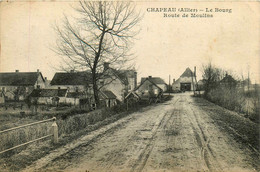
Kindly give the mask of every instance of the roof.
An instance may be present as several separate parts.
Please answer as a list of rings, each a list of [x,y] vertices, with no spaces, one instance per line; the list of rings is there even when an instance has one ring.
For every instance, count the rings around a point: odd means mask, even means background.
[[[65,97],[67,90],[68,89],[34,89],[30,95],[28,96],[33,97]]]
[[[140,96],[133,91],[129,93],[128,94],[125,98],[126,99],[132,95],[138,99],[140,99]]]
[[[41,73],[42,72],[10,72],[8,73],[0,73],[0,85],[3,86],[31,86],[35,85],[35,84],[40,74],[43,80],[44,81],[43,77]]]
[[[101,93],[101,98],[106,99],[116,99],[116,95],[111,91],[105,90],[107,91],[103,91],[99,92]]]
[[[113,73],[122,83],[127,85],[128,84],[128,80],[127,73],[125,71],[113,69],[114,68],[108,68],[105,72],[110,70],[109,69],[113,72]],[[111,75],[112,74],[107,74],[107,76]],[[106,77],[106,73],[105,76],[103,77]]]
[[[91,80],[91,73],[87,72],[73,72],[67,73],[63,72],[65,73],[55,73],[55,74],[50,84],[53,85],[89,85],[87,84],[92,83]]]
[[[110,67],[103,72],[105,72],[109,70],[110,69],[113,73],[123,84],[127,85],[128,83],[128,78],[135,78],[135,75],[137,75],[136,71],[134,69],[126,70],[117,70]]]
[[[226,76],[219,82],[226,83],[236,83],[237,81],[230,75],[226,74]]]
[[[68,92],[67,95],[68,98],[78,98],[84,94],[83,92]]]
[[[187,68],[186,69],[182,75],[179,77],[192,77],[193,73],[189,67]]]
[[[151,80],[150,78],[145,78],[141,83],[139,86],[137,86],[135,90],[138,90],[140,86],[144,84],[146,80],[147,81],[148,81],[158,88],[160,90],[162,90],[159,86],[152,81]]]
[[[149,80],[155,84],[166,84],[162,78],[158,77],[148,77]],[[148,78],[143,78],[145,77],[141,78],[141,83],[146,79]]]

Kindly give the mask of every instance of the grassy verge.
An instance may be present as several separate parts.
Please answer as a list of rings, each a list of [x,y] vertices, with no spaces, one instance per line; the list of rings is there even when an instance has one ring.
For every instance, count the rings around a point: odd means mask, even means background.
[[[77,114],[68,113],[60,114],[56,114],[57,119],[57,123],[59,127],[59,143],[55,145],[51,144],[50,140],[43,141],[36,143],[30,145],[22,148],[11,151],[5,154],[1,155],[0,160],[0,171],[17,171],[22,169],[31,164],[31,163],[47,154],[51,151],[59,147],[63,146],[69,142],[78,138],[82,135],[84,135],[103,126],[111,123],[134,112],[138,111],[142,111],[144,107],[148,106],[148,102],[139,102],[137,103],[132,103],[128,105],[128,110],[126,110],[126,105],[124,104],[120,105],[110,108],[101,109],[87,113]],[[10,144],[13,146],[23,142],[29,141],[35,137],[39,137],[46,134],[50,132],[47,126],[51,126],[51,123],[47,123],[49,124],[38,125],[28,129],[17,131],[13,133],[8,136],[4,137],[1,143],[9,146]],[[164,101],[170,100],[171,97],[166,96]]]
[[[244,117],[240,114],[223,108],[215,105],[202,98],[194,98],[196,105],[202,109],[208,112],[208,115],[216,122],[219,127],[220,130],[232,136],[236,141],[241,142],[251,146],[256,150],[260,150],[260,128],[259,124],[255,123],[248,119]]]

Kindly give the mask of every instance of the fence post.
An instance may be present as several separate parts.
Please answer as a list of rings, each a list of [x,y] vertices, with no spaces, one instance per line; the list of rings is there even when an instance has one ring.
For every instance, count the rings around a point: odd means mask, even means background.
[[[56,122],[56,117],[52,118],[54,119],[54,121],[52,125],[53,138],[53,142],[56,143],[58,143],[58,126]]]

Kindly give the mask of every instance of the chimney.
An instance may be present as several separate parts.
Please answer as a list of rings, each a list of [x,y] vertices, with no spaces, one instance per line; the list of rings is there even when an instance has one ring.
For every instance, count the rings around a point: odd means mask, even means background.
[[[18,71],[20,70],[15,70],[16,73],[20,72]]]
[[[69,71],[72,73],[76,72],[74,70],[74,69]]]
[[[109,68],[109,64],[111,63],[105,62],[104,61],[104,65],[102,66],[104,66],[104,70],[107,70]]]
[[[47,81],[47,77],[43,78],[46,80],[44,81]]]
[[[173,83],[175,83],[175,79],[173,79]]]
[[[38,74],[40,71],[38,68],[37,70]]]
[[[147,77],[150,79],[153,77],[151,76]]]

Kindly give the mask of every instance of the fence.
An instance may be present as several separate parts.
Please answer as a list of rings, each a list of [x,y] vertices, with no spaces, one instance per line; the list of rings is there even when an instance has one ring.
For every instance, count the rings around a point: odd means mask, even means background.
[[[21,144],[18,145],[2,151],[1,150],[0,154],[2,154],[11,150],[13,150],[20,147],[24,146],[37,141],[42,140],[49,137],[53,136],[53,141],[54,143],[58,143],[58,127],[56,121],[56,117],[53,117],[53,118],[32,123],[16,127],[8,129],[1,131],[0,130],[0,135],[4,133],[10,132],[11,131],[16,130],[27,127],[35,125],[42,123],[49,122],[49,121],[53,121],[52,126],[51,124],[52,129],[52,133],[48,135],[32,140],[25,143]]]

